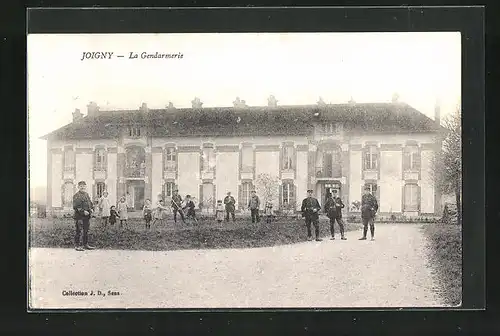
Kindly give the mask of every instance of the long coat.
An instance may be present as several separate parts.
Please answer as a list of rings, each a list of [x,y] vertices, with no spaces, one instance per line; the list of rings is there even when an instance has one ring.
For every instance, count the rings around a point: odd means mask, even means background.
[[[374,218],[376,213],[378,209],[378,203],[375,197],[371,194],[365,194],[362,196],[361,207],[361,212],[362,218],[368,219],[373,218]]]
[[[99,206],[101,209],[101,216],[104,217],[109,217],[110,215],[110,207],[111,205],[109,199],[106,197],[102,196],[99,201]]]
[[[226,196],[224,199],[225,208],[227,212],[234,212],[235,210],[235,200],[233,196]]]
[[[314,220],[318,220],[319,218],[319,212],[321,209],[319,202],[316,198],[312,197],[308,197],[303,200],[301,208],[302,214],[306,219]]]
[[[331,197],[333,198],[328,198],[325,204],[325,211],[328,217],[331,218],[338,218],[342,216],[342,210],[345,206],[342,201],[340,197],[335,198]]]
[[[84,191],[78,191],[73,197],[74,220],[79,220],[87,218],[88,219],[90,218],[93,208],[93,204],[88,193]],[[89,214],[87,215],[84,214],[84,211],[88,211]]]

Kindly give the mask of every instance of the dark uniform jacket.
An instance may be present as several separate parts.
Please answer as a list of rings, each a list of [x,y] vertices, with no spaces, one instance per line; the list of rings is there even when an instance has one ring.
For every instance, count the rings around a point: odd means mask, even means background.
[[[93,204],[88,193],[84,191],[78,191],[73,197],[73,199],[74,219],[77,220],[88,218],[90,218],[92,213],[93,208]],[[84,211],[88,211],[89,214],[87,215],[84,214]]]
[[[227,212],[234,212],[235,210],[235,200],[233,196],[226,196],[224,199],[225,208]]]
[[[256,195],[250,198],[248,206],[251,209],[259,209],[260,205],[260,200],[258,196]]]
[[[375,197],[371,194],[365,194],[362,196],[361,207],[361,214],[363,218],[373,218],[375,215],[378,209],[378,203]]]
[[[317,199],[313,197],[308,197],[303,200],[301,208],[302,213],[303,214],[301,215],[307,219],[315,220],[319,219],[319,212],[321,209],[321,207]]]
[[[332,196],[332,198],[328,198],[325,204],[325,209],[326,213],[329,218],[338,218],[342,217],[342,210],[340,209],[344,208],[344,205],[340,197],[333,198]]]
[[[181,209],[182,197],[178,194],[172,196],[171,205],[174,210],[179,210]]]

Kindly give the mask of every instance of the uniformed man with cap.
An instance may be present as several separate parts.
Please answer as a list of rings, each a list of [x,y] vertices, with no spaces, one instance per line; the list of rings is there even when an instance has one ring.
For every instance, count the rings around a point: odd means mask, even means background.
[[[317,199],[313,197],[313,190],[307,190],[308,197],[303,200],[301,208],[302,214],[302,218],[304,216],[307,229],[308,240],[312,240],[311,224],[315,225],[314,226],[315,230],[316,241],[321,241],[320,235],[319,222],[319,211],[322,209]]]
[[[363,223],[363,236],[358,240],[366,240],[367,238],[368,225],[370,226],[371,240],[374,240],[374,234],[375,230],[374,225],[374,221],[375,215],[378,209],[378,203],[376,199],[372,194],[369,185],[364,187],[365,192],[362,197],[361,206],[361,215]]]
[[[90,250],[95,249],[88,244],[88,233],[90,224],[90,220],[93,210],[93,204],[88,193],[86,191],[86,182],[81,180],[78,184],[78,191],[73,197],[73,204],[75,225],[76,229],[75,240],[75,247],[77,251]],[[80,244],[80,238],[82,234],[82,241]]]

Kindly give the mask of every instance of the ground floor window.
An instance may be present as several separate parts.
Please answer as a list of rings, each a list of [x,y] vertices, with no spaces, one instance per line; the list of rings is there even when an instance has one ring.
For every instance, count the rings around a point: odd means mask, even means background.
[[[96,194],[97,198],[101,198],[106,190],[106,186],[104,182],[97,182],[96,185]]]
[[[253,186],[251,182],[243,182],[241,185],[240,193],[239,198],[240,196],[240,207],[243,209],[247,209],[250,200],[251,194],[252,189],[253,191]]]
[[[377,190],[377,184],[375,183],[367,183],[366,182],[365,187],[369,188],[371,194],[375,196],[376,196]]]
[[[293,183],[287,182],[288,183],[283,183],[282,188],[282,204],[284,209],[294,208],[295,204],[295,194],[294,187]]]
[[[64,184],[63,193],[63,199],[64,207],[73,207],[73,197],[75,192],[74,190],[74,186],[72,182],[67,182]]]
[[[172,197],[173,193],[173,192],[175,189],[175,183],[173,182],[167,182],[165,185],[165,197]]]
[[[418,211],[419,207],[419,197],[418,185],[414,184],[406,184],[404,187],[404,211]]]

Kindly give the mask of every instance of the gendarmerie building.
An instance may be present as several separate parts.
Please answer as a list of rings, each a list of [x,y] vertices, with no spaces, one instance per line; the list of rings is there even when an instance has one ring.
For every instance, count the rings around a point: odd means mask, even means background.
[[[251,107],[237,97],[233,107],[205,107],[197,97],[192,102],[192,108],[175,108],[171,103],[164,109],[149,109],[145,103],[137,110],[101,111],[95,103],[89,103],[86,117],[77,109],[73,114],[73,122],[43,137],[47,142],[47,210],[56,215],[72,212],[72,198],[77,189],[77,181],[86,181],[89,193],[95,199],[107,190],[112,204],[127,193],[133,209],[142,210],[144,199],[150,198],[154,205],[160,193],[167,199],[177,187],[182,196],[190,194],[202,203],[204,209],[210,209],[230,191],[236,199],[238,211],[245,211],[257,176],[264,173],[279,178],[279,191],[274,208],[300,210],[300,204],[308,189],[312,189],[322,204],[329,189],[337,189],[346,205],[346,212],[358,211],[351,205],[361,200],[362,191],[367,184],[379,201],[380,215],[433,216],[440,212],[440,197],[431,177],[431,165],[434,152],[441,146],[439,106],[433,120],[394,97],[392,103],[366,103],[326,104],[321,100],[315,105],[280,106],[272,95],[267,106]]]

